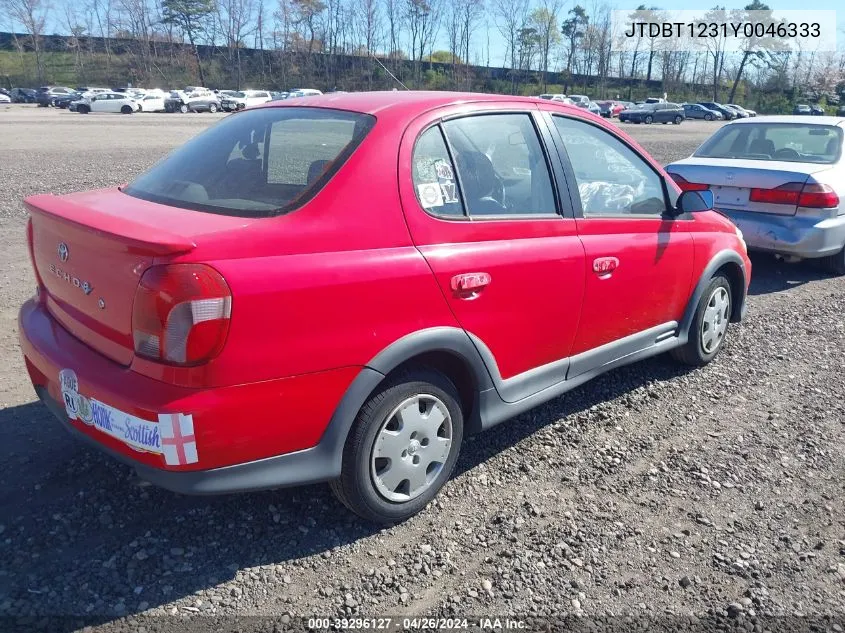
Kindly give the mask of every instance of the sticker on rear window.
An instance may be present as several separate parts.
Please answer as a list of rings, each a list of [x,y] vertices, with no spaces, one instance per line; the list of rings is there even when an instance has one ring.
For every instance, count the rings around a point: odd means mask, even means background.
[[[418,194],[421,205],[425,208],[438,207],[443,205],[443,197],[439,183],[425,183],[423,184],[417,185]]]

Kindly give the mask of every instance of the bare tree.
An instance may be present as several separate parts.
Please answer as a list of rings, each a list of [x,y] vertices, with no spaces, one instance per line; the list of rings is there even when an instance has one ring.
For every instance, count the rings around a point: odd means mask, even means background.
[[[492,0],[492,7],[495,18],[495,22],[497,29],[505,40],[507,48],[506,55],[510,55],[511,79],[511,92],[516,92],[517,76],[516,70],[520,67],[518,63],[520,44],[520,30],[526,22],[529,4],[529,0]]]
[[[11,21],[20,25],[29,35],[36,61],[36,71],[38,83],[43,83],[44,77],[43,52],[41,39],[43,35],[48,14],[49,6],[44,0],[0,0],[0,9],[11,17]]]
[[[547,84],[547,75],[551,49],[560,42],[561,36],[558,26],[557,16],[562,6],[561,0],[543,0],[542,4],[529,15],[530,26],[535,29],[539,42],[542,77],[542,91],[545,92]]]
[[[236,88],[240,90],[242,78],[241,50],[245,44],[244,40],[257,26],[253,23],[255,7],[253,0],[218,0],[217,9],[218,18],[221,26],[222,34],[225,40],[230,72],[234,67]]]

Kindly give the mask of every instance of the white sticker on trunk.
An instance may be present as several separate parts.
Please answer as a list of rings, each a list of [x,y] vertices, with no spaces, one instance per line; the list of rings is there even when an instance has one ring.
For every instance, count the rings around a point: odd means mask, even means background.
[[[137,451],[162,455],[166,465],[184,465],[198,462],[198,455],[192,415],[180,413],[168,414],[158,414],[158,422],[142,419],[92,398],[88,398],[78,392],[78,382],[75,372],[69,369],[63,369],[59,374],[62,396],[67,414],[71,420],[78,420],[122,442]]]

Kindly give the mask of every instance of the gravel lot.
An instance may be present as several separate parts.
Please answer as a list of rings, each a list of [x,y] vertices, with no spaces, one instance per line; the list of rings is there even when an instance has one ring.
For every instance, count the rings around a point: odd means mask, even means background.
[[[695,615],[708,626],[799,630],[798,616],[840,618],[820,631],[845,626],[845,382],[841,363],[845,349],[845,279],[832,278],[809,265],[788,265],[755,256],[748,320],[731,330],[725,349],[709,367],[691,372],[662,357],[618,370],[466,443],[457,473],[433,506],[405,524],[381,531],[355,521],[322,486],[217,498],[183,497],[139,483],[129,469],[72,440],[34,399],[17,343],[16,313],[35,286],[25,248],[22,197],[39,192],[61,193],[122,183],[222,115],[89,115],[14,106],[0,108],[0,419],[4,446],[0,469],[0,616],[0,629],[36,630],[45,615],[85,616],[100,630],[117,630],[142,621],[147,630],[181,630],[183,619],[136,616],[207,614],[220,620],[214,628],[232,631],[231,615],[291,616],[335,616],[360,614],[552,617],[583,616],[568,623],[582,629],[605,622],[614,630],[694,629]],[[624,126],[664,164],[689,154],[718,124],[691,121],[680,126]],[[260,629],[268,620],[247,621]]]

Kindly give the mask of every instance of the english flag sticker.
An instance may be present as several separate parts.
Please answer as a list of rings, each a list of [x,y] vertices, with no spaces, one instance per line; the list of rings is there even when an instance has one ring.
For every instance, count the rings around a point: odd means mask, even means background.
[[[177,414],[159,414],[158,418],[161,439],[162,451],[167,465],[182,465],[196,463],[198,459],[197,449],[192,416],[179,413]]]

